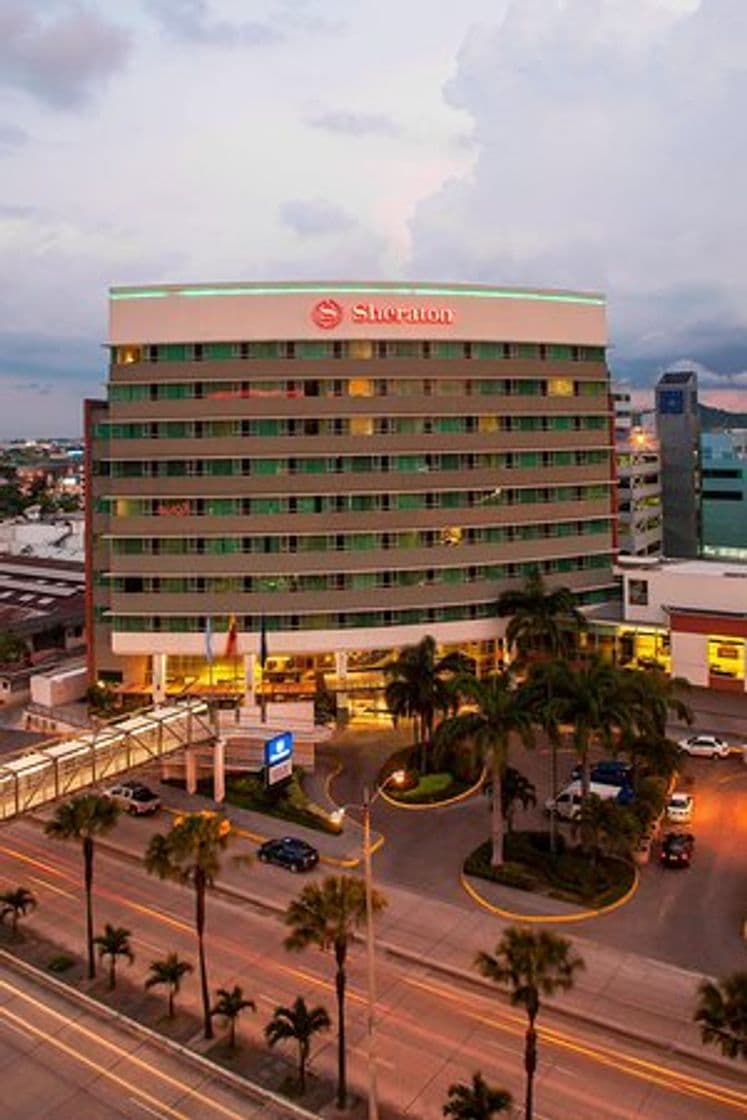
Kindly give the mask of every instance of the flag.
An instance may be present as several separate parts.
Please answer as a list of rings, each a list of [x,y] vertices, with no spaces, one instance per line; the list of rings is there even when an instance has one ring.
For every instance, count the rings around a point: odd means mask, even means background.
[[[235,615],[231,615],[229,620],[224,658],[235,658],[238,654],[238,639],[237,624]]]
[[[209,615],[206,619],[204,634],[204,646],[205,658],[210,665],[213,661],[213,649],[212,642],[213,638],[212,619]]]
[[[260,620],[259,653],[259,661],[261,669],[264,670],[267,659],[267,640],[265,620],[264,614],[262,614]]]

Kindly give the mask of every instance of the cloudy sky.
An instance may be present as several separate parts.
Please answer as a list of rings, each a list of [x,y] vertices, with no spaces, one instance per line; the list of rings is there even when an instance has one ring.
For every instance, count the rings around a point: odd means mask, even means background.
[[[747,0],[224,0],[0,0],[0,435],[79,433],[81,397],[103,390],[106,292],[110,283],[301,277],[405,278],[603,289],[609,297],[613,372],[642,387],[676,359],[698,361],[713,400],[747,408],[747,130]]]

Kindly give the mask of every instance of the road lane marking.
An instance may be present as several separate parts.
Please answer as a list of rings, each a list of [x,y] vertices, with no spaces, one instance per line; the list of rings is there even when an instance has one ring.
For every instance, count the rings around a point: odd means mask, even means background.
[[[129,1099],[134,1105],[153,1116],[160,1118],[166,1117],[166,1114],[162,1112],[152,1108],[144,1102],[140,1101],[135,1096],[130,1096]]]
[[[0,852],[18,860],[32,865],[54,876],[65,879],[70,879],[72,876],[56,869],[51,865],[34,857],[29,856],[18,850],[9,848],[0,844]]]
[[[72,893],[47,882],[47,881],[30,874],[28,877],[30,881],[56,894],[66,897],[75,901],[78,901],[78,896]]]
[[[167,1111],[159,1115],[172,1117],[176,1120],[188,1120],[186,1114],[177,1111],[159,1101],[142,1090],[138,1089],[99,1063],[87,1057],[47,1032],[31,1024],[5,1007],[0,1007],[0,1017],[8,1023],[10,1021],[22,1024],[27,1030],[31,1034],[90,1069],[95,1070],[97,1074],[123,1088],[136,1093],[145,1100],[161,1106]],[[68,1023],[72,1027],[74,1023]]]
[[[38,1009],[44,1014],[60,1022],[65,1028],[75,1031],[98,1045],[170,1086],[204,1104],[231,1120],[244,1120],[243,1115],[234,1111],[211,1099],[204,1094],[158,1068],[139,1058],[133,1053],[102,1037],[100,1033],[88,1029],[78,1022],[56,1011],[48,1005],[4,980],[0,980],[0,986]],[[179,1120],[187,1120],[186,1116],[173,1110],[169,1106],[112,1074],[92,1060],[86,1058],[39,1028],[27,1024],[29,1030],[69,1053],[75,1058],[100,1070],[104,1074],[137,1093],[155,1105],[162,1107]],[[19,1022],[26,1023],[21,1018],[0,1005],[0,1015],[9,1016]]]
[[[633,1077],[666,1087],[672,1091],[717,1100],[747,1114],[747,1094],[654,1063],[617,1050],[607,1049],[597,1044],[585,1043],[571,1035],[544,1026],[538,1028],[539,1038],[551,1045],[577,1053],[603,1065],[611,1066]],[[411,986],[442,997],[460,1005],[463,1014],[496,1030],[510,1030],[509,1024],[525,1025],[524,1018],[505,1009],[498,1009],[503,1021],[498,1021],[493,1010],[492,1017],[469,1006],[464,996],[410,977],[404,977],[405,982]]]

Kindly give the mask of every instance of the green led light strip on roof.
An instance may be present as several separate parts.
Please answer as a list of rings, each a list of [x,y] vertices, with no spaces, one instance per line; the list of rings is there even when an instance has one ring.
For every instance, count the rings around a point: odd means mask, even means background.
[[[247,286],[164,288],[119,290],[114,288],[109,293],[112,301],[165,298],[169,296],[192,297],[292,295],[310,294],[323,295],[336,294],[359,295],[372,294],[377,295],[469,297],[474,298],[505,299],[521,299],[529,301],[571,303],[598,306],[605,306],[604,296],[553,292],[530,291],[518,289],[497,289],[367,285],[346,284],[342,285],[307,285],[279,284],[274,286]]]

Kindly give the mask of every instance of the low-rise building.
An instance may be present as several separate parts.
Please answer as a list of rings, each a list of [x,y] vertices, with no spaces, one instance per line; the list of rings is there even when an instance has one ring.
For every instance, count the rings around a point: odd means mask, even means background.
[[[734,430],[714,433],[706,433],[701,436],[702,484],[701,496],[703,556],[732,561],[747,561],[747,431]]]

